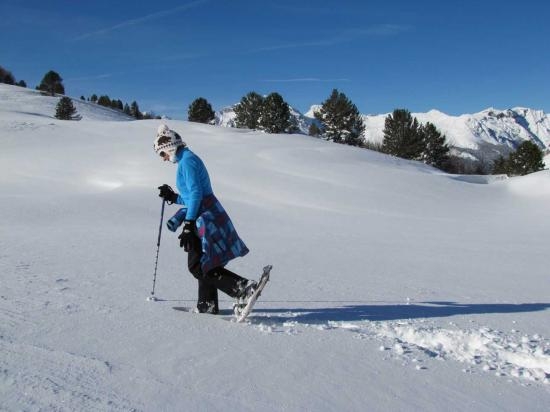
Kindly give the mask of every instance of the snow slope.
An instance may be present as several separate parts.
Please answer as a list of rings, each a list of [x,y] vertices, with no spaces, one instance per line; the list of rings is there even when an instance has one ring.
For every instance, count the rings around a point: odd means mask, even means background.
[[[3,113],[10,114],[14,117],[20,117],[16,115],[25,115],[47,117],[54,117],[56,110],[56,106],[61,97],[42,96],[40,91],[24,88],[13,89],[16,86],[11,86],[4,84],[0,84],[0,109]],[[73,104],[76,109],[78,114],[82,116],[82,120],[130,121],[133,118],[120,111],[105,107],[89,102],[78,99],[73,99]]]
[[[299,135],[271,135],[177,121],[167,121],[208,164],[214,188],[252,252],[230,264],[231,270],[255,278],[266,263],[274,264],[273,276],[248,323],[231,322],[231,301],[221,294],[221,316],[194,314],[172,308],[193,307],[197,282],[189,275],[175,234],[163,230],[156,289],[159,302],[149,302],[161,205],[156,188],[161,183],[174,184],[174,165],[161,162],[151,149],[158,120],[117,122],[90,106],[88,121],[70,122],[53,119],[50,100],[21,88],[0,86],[0,410],[123,411],[240,410],[335,411],[438,410],[547,410],[550,403],[550,285],[548,281],[548,241],[550,234],[550,171],[488,184],[472,184],[417,163]],[[168,206],[166,217],[177,210]]]

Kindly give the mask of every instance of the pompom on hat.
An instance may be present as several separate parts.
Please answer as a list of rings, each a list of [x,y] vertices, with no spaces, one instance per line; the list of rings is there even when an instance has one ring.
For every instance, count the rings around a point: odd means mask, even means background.
[[[175,158],[178,147],[186,147],[186,143],[182,140],[180,135],[174,131],[170,129],[167,125],[161,124],[158,129],[156,137],[154,143],[154,149],[156,153],[160,155],[162,151],[163,152],[169,154],[171,162],[176,163],[176,158]]]

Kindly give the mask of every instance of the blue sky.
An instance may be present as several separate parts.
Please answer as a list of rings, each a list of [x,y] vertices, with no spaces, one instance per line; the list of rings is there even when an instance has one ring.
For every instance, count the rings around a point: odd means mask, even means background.
[[[277,91],[292,106],[303,112],[326,99],[334,87],[344,92],[364,114],[382,114],[401,107],[417,113],[435,109],[454,115],[476,112],[491,106],[500,109],[521,106],[550,111],[550,22],[550,3],[538,1],[375,1],[243,0],[149,1],[44,1],[0,0],[0,39],[0,64],[34,89],[48,70],[53,69],[63,77],[66,93],[74,97],[106,94],[127,102],[137,99],[141,109],[181,119],[186,119],[188,105],[197,97],[205,97],[216,110],[237,102],[250,91],[266,94]]]

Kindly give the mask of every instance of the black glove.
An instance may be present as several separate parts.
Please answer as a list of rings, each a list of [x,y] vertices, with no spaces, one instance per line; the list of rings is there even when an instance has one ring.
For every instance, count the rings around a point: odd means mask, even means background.
[[[196,230],[196,224],[194,220],[190,220],[188,221],[184,221],[184,224],[182,232],[178,237],[180,240],[180,247],[183,247],[187,253],[191,248],[192,243],[197,239]]]
[[[159,196],[169,203],[169,204],[176,203],[178,198],[178,194],[174,192],[170,186],[166,184],[162,184],[164,185],[157,187],[160,191]]]

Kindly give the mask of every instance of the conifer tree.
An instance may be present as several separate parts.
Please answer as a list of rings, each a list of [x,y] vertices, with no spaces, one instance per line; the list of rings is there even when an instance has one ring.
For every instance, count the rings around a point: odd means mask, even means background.
[[[208,123],[212,122],[215,118],[215,114],[209,102],[205,98],[199,97],[190,104],[188,108],[188,120],[191,122]]]
[[[448,162],[449,147],[445,142],[445,135],[442,135],[436,127],[432,123],[428,122],[424,125],[420,126],[419,130],[423,138],[425,147],[423,157],[424,162],[440,169]]]
[[[123,108],[123,112],[128,115],[131,115],[131,111],[130,106],[126,103],[125,103]]]
[[[244,96],[241,100],[235,107],[234,111],[236,115],[235,122],[236,127],[240,128],[257,129],[259,125],[259,120],[261,115],[264,98],[255,92],[251,92]]]
[[[271,93],[264,99],[261,114],[259,121],[259,128],[269,133],[281,133],[288,132],[291,127],[289,105],[285,102],[280,94],[276,93]]]
[[[16,83],[17,86],[26,88],[27,86],[26,82],[24,80],[20,80],[20,81]]]
[[[97,103],[99,105],[107,107],[111,107],[111,100],[107,95],[103,95],[98,98]]]
[[[15,79],[11,72],[1,66],[0,67],[0,83],[6,83],[4,84],[14,85],[15,83]]]
[[[73,104],[72,101],[69,97],[62,97],[59,101],[56,107],[56,111],[55,118],[62,120],[79,120],[79,116],[76,115],[76,109]]]
[[[365,126],[357,107],[349,100],[345,94],[340,92],[335,88],[331,95],[322,105],[319,111],[315,112],[315,117],[322,123],[324,137],[335,142],[357,146],[361,145],[362,140],[362,136],[365,130]]]
[[[309,126],[308,133],[309,136],[318,137],[320,136],[322,132],[321,130],[315,122]]]
[[[133,101],[130,106],[130,115],[134,117],[139,120],[143,118],[143,116],[136,101]]]
[[[501,155],[500,154],[499,158],[494,161],[493,165],[492,174],[507,174],[509,173],[507,159],[506,159]]]
[[[516,175],[524,175],[542,170],[546,167],[543,161],[544,154],[541,149],[534,143],[530,141],[524,141],[515,152],[511,154],[508,160],[508,169],[511,174]]]
[[[421,160],[422,156],[426,148],[423,136],[419,129],[419,124],[416,118],[413,118],[409,111],[405,109],[396,109],[393,113],[387,116],[385,120],[385,126],[383,131],[384,137],[382,148],[382,152],[406,159],[417,160]]]
[[[62,79],[59,74],[51,70],[45,74],[40,84],[36,89],[49,93],[52,97],[56,94],[64,94],[65,92],[64,87],[62,83]]]
[[[96,103],[98,100],[98,96],[95,94],[94,94],[90,97],[90,101]]]

